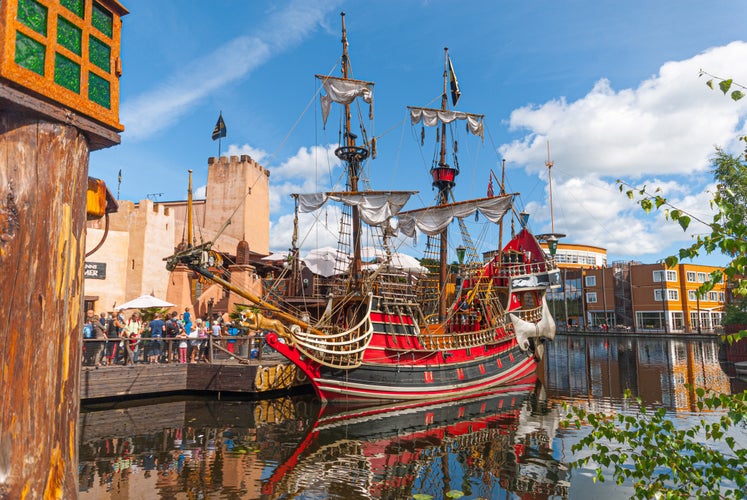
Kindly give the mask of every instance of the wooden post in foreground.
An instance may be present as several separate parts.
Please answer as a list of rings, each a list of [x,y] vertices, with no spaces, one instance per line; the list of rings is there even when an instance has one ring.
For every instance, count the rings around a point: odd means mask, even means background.
[[[0,5],[0,498],[29,499],[77,498],[79,388],[82,341],[83,270],[85,247],[86,195],[88,184],[88,160],[90,151],[117,144],[122,126],[118,123],[120,18],[126,11],[117,0],[1,0]]]

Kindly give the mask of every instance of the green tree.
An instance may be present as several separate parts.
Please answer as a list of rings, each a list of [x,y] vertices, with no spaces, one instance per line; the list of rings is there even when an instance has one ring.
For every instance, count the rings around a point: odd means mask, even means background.
[[[722,411],[721,416],[715,421],[701,420],[690,428],[681,429],[668,417],[665,409],[649,410],[636,398],[637,412],[613,416],[566,407],[569,413],[563,425],[590,426],[591,432],[571,448],[575,452],[587,451],[591,454],[568,464],[577,469],[592,462],[598,464],[595,480],[605,481],[603,466],[610,469],[612,478],[620,485],[627,480],[634,482],[635,498],[747,498],[747,449],[741,447],[728,433],[736,426],[744,427],[747,414],[747,392],[735,395],[717,394],[697,388],[698,408]],[[724,277],[733,285],[733,294],[743,301],[737,302],[734,320],[742,317],[736,313],[747,311],[744,300],[747,296],[747,164],[747,136],[739,138],[746,143],[744,157],[731,156],[718,148],[712,160],[713,173],[718,185],[711,202],[716,212],[709,223],[673,205],[657,190],[650,192],[618,180],[619,188],[647,212],[658,210],[685,230],[694,222],[705,224],[708,229],[706,236],[698,236],[690,246],[679,250],[678,254],[664,259],[670,268],[683,259],[697,258],[700,254],[719,252],[731,258],[723,272],[717,271],[698,290],[704,294]],[[726,95],[736,85],[732,81],[714,77],[706,83],[713,89],[713,79],[719,80],[719,89]],[[739,89],[728,94],[736,101],[745,96]],[[746,332],[725,336],[728,342],[744,337]]]

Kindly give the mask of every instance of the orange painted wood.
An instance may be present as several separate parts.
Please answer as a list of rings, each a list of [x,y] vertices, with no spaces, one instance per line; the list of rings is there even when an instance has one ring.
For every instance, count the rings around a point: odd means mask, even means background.
[[[85,205],[88,169],[89,145],[84,135],[74,126],[47,121],[0,106],[0,391],[0,498],[77,498],[77,422],[79,410],[83,268],[85,245]]]

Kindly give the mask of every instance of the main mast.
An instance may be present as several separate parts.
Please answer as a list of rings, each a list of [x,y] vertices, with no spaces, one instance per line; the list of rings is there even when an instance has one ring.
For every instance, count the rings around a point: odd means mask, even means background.
[[[344,127],[343,145],[335,151],[335,155],[347,164],[348,188],[351,193],[357,193],[361,164],[368,156],[369,152],[365,147],[356,145],[356,135],[351,132],[351,120],[350,103],[345,102],[344,107],[345,116]],[[357,206],[351,206],[353,258],[350,269],[353,289],[357,289],[360,285],[361,269],[361,226],[359,210]],[[343,49],[342,60],[342,80],[349,80],[349,69],[348,46],[345,23],[345,13],[341,12],[342,24],[342,45]]]

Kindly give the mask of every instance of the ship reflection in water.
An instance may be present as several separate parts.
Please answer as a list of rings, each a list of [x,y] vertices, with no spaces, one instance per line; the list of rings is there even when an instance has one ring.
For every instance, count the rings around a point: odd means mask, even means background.
[[[717,340],[676,340],[656,338],[578,337],[559,336],[549,346],[541,375],[544,385],[533,380],[489,393],[467,398],[363,408],[323,407],[310,395],[259,401],[159,400],[83,409],[80,421],[80,499],[220,498],[375,499],[448,498],[462,492],[465,498],[630,498],[633,485],[593,482],[593,469],[567,470],[566,464],[575,459],[570,447],[589,429],[559,428],[563,402],[612,413],[629,411],[630,405],[622,400],[626,388],[648,405],[665,407],[682,427],[702,418],[715,418],[717,413],[697,414],[695,388],[711,389],[727,393],[743,392],[747,385],[734,374],[732,360],[736,347],[720,345]],[[740,428],[735,438],[741,447],[747,447],[747,432]]]
[[[255,402],[178,401],[154,403],[142,406],[91,411],[81,416],[80,477],[80,498],[173,498],[185,496],[192,498],[376,498],[409,499],[418,494],[440,499],[461,491],[467,498],[506,498],[507,492],[530,493],[533,498],[567,498],[566,468],[552,456],[551,443],[557,429],[557,413],[548,409],[541,384],[531,381],[470,398],[362,408],[321,407],[310,395]]]

